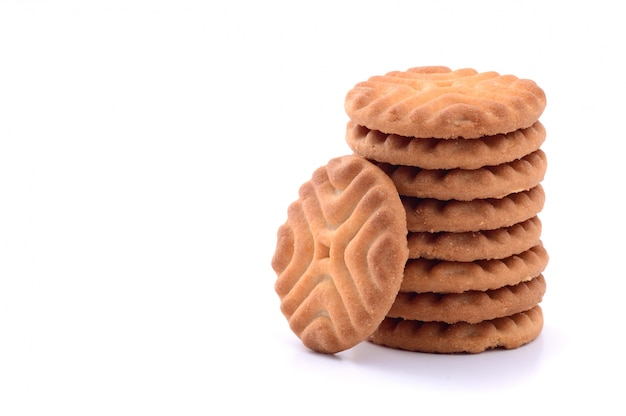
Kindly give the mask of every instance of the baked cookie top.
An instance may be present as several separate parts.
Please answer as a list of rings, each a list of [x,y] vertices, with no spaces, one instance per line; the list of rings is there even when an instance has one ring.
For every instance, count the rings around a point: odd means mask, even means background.
[[[480,73],[470,68],[454,70],[441,66],[414,67],[404,71],[393,71],[381,76],[374,76],[355,85],[347,94],[345,100],[345,109],[351,120],[362,126],[388,134],[394,134],[411,137],[448,139],[453,138],[477,138],[490,135],[503,134],[529,127],[536,122],[545,109],[547,99],[544,92],[533,80],[521,79],[513,75],[502,75],[493,71]]]
[[[278,230],[276,250],[271,264],[277,275],[275,289],[281,301],[281,310],[287,319],[292,330],[308,348],[321,353],[335,353],[349,348],[366,339],[378,326],[393,303],[401,285],[404,267],[408,258],[407,233],[405,211],[392,180],[375,165],[360,157],[351,155],[336,158],[314,172],[312,178],[301,186],[298,199],[289,206],[287,220]]]

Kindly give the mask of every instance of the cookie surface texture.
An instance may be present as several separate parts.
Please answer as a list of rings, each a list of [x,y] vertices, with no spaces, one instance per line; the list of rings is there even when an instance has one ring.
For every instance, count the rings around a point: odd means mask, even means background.
[[[484,291],[517,284],[531,279],[544,271],[549,260],[549,255],[541,243],[526,251],[503,259],[480,260],[469,262],[458,262],[437,260],[421,258],[409,260],[406,266],[400,292],[430,293],[462,293],[468,291]]]
[[[471,291],[447,294],[400,292],[396,300],[387,315],[389,317],[432,322],[432,321],[450,323],[462,322],[475,323],[507,316],[528,310],[541,302],[546,289],[546,283],[542,274],[530,280],[513,286],[505,286],[497,289],[485,291]]]
[[[538,185],[527,191],[511,194],[501,198],[479,199],[468,201],[425,199],[406,197],[401,198],[406,212],[408,230],[412,232],[461,232],[487,230],[505,227],[524,221],[537,215],[543,208],[545,200],[545,194],[542,186]]]
[[[411,351],[434,353],[478,353],[495,348],[514,349],[530,342],[538,337],[543,327],[543,315],[541,307],[538,305],[529,310],[505,317],[473,324],[462,322],[451,324],[405,320],[398,318],[386,318],[374,334],[370,337],[370,341],[379,345]]]
[[[414,259],[421,258],[461,262],[469,262],[477,260],[502,259],[526,251],[540,243],[542,225],[540,219],[536,216],[530,219],[512,226],[498,229],[475,232],[452,233],[446,232],[434,233],[418,232],[408,234],[409,258]]]
[[[395,165],[401,165],[419,167],[423,169],[477,169],[484,166],[493,166],[513,161],[539,149],[546,137],[546,131],[543,125],[538,121],[528,128],[514,131],[507,134],[501,134],[473,139],[454,139],[444,140],[433,138],[416,138],[384,133],[368,129],[349,120],[346,130],[346,141],[354,153],[370,159]]]
[[[289,206],[287,222],[278,229],[276,249],[272,261],[272,266],[277,275],[275,289],[281,301],[281,310],[287,319],[292,330],[308,348],[321,353],[336,353],[349,348],[366,339],[378,326],[393,303],[400,287],[408,255],[406,221],[403,205],[391,180],[375,165],[357,156],[344,156],[333,159],[326,165],[316,170],[310,180],[301,186],[298,199]]]
[[[355,85],[347,94],[345,100],[345,111],[353,122],[372,130],[411,137],[448,139],[461,137],[468,139],[491,135],[504,134],[529,127],[536,122],[545,109],[546,103],[545,93],[535,82],[510,75],[501,75],[496,72],[478,72],[470,67],[453,71],[446,67],[418,67],[402,71],[389,72],[385,75],[372,77]]]
[[[456,200],[467,201],[476,199],[501,198],[509,194],[519,192],[530,189],[538,185],[544,178],[547,167],[547,156],[540,148],[534,152],[514,161],[494,166],[487,166],[472,170],[461,169],[441,170],[428,170],[412,167],[382,163],[378,164],[394,181],[400,195],[443,200]]]

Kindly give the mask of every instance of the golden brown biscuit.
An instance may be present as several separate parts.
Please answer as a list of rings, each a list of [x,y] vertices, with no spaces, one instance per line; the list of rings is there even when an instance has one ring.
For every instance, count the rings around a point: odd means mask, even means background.
[[[501,198],[510,194],[530,189],[536,186],[543,180],[547,167],[547,161],[545,153],[540,149],[520,159],[495,166],[487,166],[472,170],[459,169],[445,170],[427,170],[414,167],[378,163],[378,166],[390,176],[397,188],[400,195],[422,198],[431,198],[441,200],[455,200],[468,201],[476,199]]]
[[[546,137],[546,131],[543,125],[538,121],[528,128],[514,131],[507,134],[501,134],[473,139],[454,139],[444,140],[433,138],[416,138],[383,133],[375,130],[370,130],[349,120],[346,132],[346,141],[354,153],[375,161],[388,163],[394,165],[414,166],[424,169],[477,169],[484,166],[492,166],[513,161],[539,149]]]
[[[478,291],[492,290],[505,286],[515,285],[521,282],[527,281],[542,273],[548,264],[549,255],[541,243],[528,250],[502,259],[480,260],[469,262],[456,262],[421,258],[417,259],[411,259],[407,262],[400,291],[407,292],[426,293],[430,292],[441,293],[460,293],[473,290]]]
[[[452,324],[406,320],[399,318],[386,318],[369,339],[372,343],[393,348],[414,351],[433,353],[479,353],[489,349],[497,348],[512,349],[517,348],[532,341],[538,337],[543,327],[543,312],[538,304],[530,310],[505,317],[473,324],[462,322]]]
[[[485,291],[469,291],[461,293],[426,293],[400,292],[386,317],[399,318],[429,322],[434,321],[449,323],[463,322],[475,323],[511,315],[531,308],[541,302],[546,289],[546,283],[542,274],[530,280],[513,285]]]
[[[543,208],[545,200],[545,194],[541,184],[527,191],[510,194],[502,198],[479,199],[468,201],[425,199],[410,197],[401,197],[407,216],[407,229],[412,232],[461,232],[487,230],[505,227],[524,221],[537,215]]]
[[[419,67],[403,71],[390,72],[382,76],[375,76],[357,84],[347,93],[345,100],[345,111],[355,123],[383,133],[422,138],[464,138],[469,139],[498,134],[503,134],[529,127],[538,120],[546,105],[545,93],[535,82],[510,75],[501,75],[496,72],[480,72],[467,68],[453,71],[446,67]]]
[[[399,290],[408,253],[404,210],[392,181],[373,164],[358,156],[346,156],[334,159],[314,172],[312,179],[300,188],[299,199],[289,206],[287,222],[278,229],[276,250],[271,264],[277,275],[275,289],[281,300],[281,309],[293,331],[309,349],[324,353],[335,353],[349,348],[366,339],[384,318]]]
[[[477,260],[502,259],[523,252],[540,243],[541,229],[541,220],[536,216],[530,219],[512,226],[498,229],[474,232],[452,233],[448,232],[430,233],[422,232],[408,234],[409,259],[421,258],[463,262],[469,262]]]

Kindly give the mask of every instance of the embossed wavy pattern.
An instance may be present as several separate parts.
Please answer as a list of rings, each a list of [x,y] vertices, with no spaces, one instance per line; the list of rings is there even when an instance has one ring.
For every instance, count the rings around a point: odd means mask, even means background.
[[[517,130],[507,134],[501,134],[473,139],[456,139],[444,140],[433,138],[415,138],[384,133],[361,126],[350,120],[346,129],[346,141],[352,150],[357,154],[373,160],[392,164],[418,167],[424,169],[476,169],[486,166],[491,166],[511,162],[537,150],[546,139],[546,131],[543,125],[538,121],[527,129]]]
[[[426,71],[417,68],[404,71],[395,71],[382,76],[375,76],[357,84],[346,94],[345,109],[349,117],[360,125],[389,134],[396,134],[411,137],[430,138],[472,138],[507,133],[528,127],[538,120],[546,105],[545,93],[532,81],[493,72],[479,73],[471,69],[451,71],[447,68]]]
[[[536,338],[540,333],[543,327],[543,314],[541,308],[537,305],[527,311],[496,319],[473,324],[462,322],[451,324],[436,322],[426,322],[396,318],[386,318],[369,339],[373,343],[393,348],[414,351],[437,353],[479,353],[489,349],[498,348],[513,349],[528,343]]]
[[[392,304],[401,283],[403,269],[407,259],[406,230],[401,203],[389,179],[360,157],[335,159],[315,172],[312,179],[301,187],[299,200],[293,203],[288,210],[288,221],[279,229],[277,247],[271,264],[278,275],[274,288],[281,299],[281,309],[292,329],[305,345],[316,351],[332,353],[351,347],[365,338],[376,328]]]

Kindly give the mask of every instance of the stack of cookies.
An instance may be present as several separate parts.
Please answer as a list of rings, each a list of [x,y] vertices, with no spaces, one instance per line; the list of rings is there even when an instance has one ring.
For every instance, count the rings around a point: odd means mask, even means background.
[[[493,348],[516,348],[537,338],[544,324],[540,304],[547,285],[542,274],[549,258],[541,242],[541,223],[538,217],[546,198],[541,184],[546,170],[546,156],[540,148],[547,134],[539,119],[546,105],[545,93],[532,81],[509,75],[465,69],[453,71],[445,67],[421,67],[374,77],[356,85],[346,95],[345,108],[350,119],[345,138],[354,154],[332,160],[328,165],[320,168],[300,190],[300,198],[289,207],[287,222],[279,229],[277,246],[272,265],[278,277],[275,288],[281,300],[281,309],[295,333],[309,349],[333,354],[365,340],[392,348],[432,353],[479,352]]]
[[[480,73],[471,69],[453,71],[440,67],[422,67],[375,77],[356,85],[346,96],[346,110],[350,118],[345,139],[355,153],[376,163],[393,181],[400,195],[407,217],[409,257],[400,291],[386,318],[370,338],[374,343],[403,349],[430,352],[478,352],[495,347],[514,348],[535,339],[542,327],[541,301],[546,288],[543,272],[549,258],[540,241],[541,224],[537,215],[543,207],[545,195],[540,183],[546,171],[546,156],[540,148],[547,133],[538,119],[546,105],[545,94],[534,82],[492,72]]]

